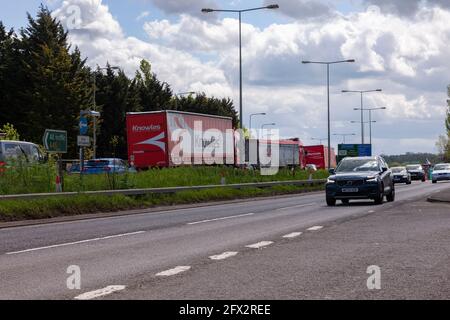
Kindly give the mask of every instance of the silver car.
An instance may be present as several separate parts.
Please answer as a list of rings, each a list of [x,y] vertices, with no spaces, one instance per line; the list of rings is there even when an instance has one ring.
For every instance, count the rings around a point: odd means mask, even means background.
[[[5,166],[8,160],[14,160],[18,159],[23,158],[28,162],[36,162],[43,161],[44,158],[37,145],[32,143],[19,141],[0,140],[0,166]]]
[[[442,164],[438,164],[434,166],[432,174],[432,183],[436,183],[439,181],[450,180],[450,163],[444,163]]]

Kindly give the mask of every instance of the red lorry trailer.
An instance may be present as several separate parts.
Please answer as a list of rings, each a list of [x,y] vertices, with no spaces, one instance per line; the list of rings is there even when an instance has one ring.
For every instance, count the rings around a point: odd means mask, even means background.
[[[206,164],[221,164],[217,159],[221,159],[222,164],[235,164],[234,135],[232,118],[219,116],[173,111],[154,111],[156,112],[128,113],[126,119],[129,163],[137,169],[144,169],[152,167],[170,167],[179,165]]]
[[[313,164],[316,165],[317,169],[328,169],[328,147],[321,145],[316,145],[314,146],[303,146],[303,149],[305,165]],[[334,150],[332,147],[331,152],[331,167],[334,168],[336,167],[336,155]]]

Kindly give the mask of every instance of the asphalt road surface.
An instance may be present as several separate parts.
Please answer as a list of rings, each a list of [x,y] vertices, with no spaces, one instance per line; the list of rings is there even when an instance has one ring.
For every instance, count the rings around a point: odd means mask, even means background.
[[[425,202],[426,196],[450,187],[450,183],[436,184],[416,182],[409,186],[397,185],[397,201],[378,206],[366,201],[358,201],[346,206],[326,207],[323,192],[252,200],[186,209],[162,211],[117,217],[0,229],[0,299],[297,299],[450,299],[450,205]],[[367,283],[369,265],[378,268],[380,289],[368,290]]]

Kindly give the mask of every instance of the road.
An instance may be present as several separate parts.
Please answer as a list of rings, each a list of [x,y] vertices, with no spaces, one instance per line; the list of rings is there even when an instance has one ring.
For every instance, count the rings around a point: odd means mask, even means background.
[[[106,299],[267,299],[424,298],[450,298],[450,211],[448,205],[427,203],[423,200],[427,195],[450,187],[450,183],[433,184],[416,182],[410,186],[398,185],[396,202],[377,206],[365,201],[330,208],[325,205],[323,192],[300,195],[259,199],[186,209],[171,210],[108,218],[0,229],[0,299],[89,299],[99,297]],[[373,291],[366,287],[367,269],[372,264],[381,268],[382,289]],[[79,266],[81,273],[81,289],[67,289],[68,266]],[[118,290],[112,294],[96,291],[103,288]],[[257,248],[246,247],[255,243]]]

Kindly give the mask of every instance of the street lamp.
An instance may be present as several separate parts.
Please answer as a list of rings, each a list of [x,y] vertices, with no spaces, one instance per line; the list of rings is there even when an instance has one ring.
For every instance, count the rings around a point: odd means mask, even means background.
[[[239,10],[227,10],[219,9],[203,8],[200,12],[206,13],[219,12],[238,13],[239,17],[239,84],[239,88],[240,86],[239,92],[240,114],[240,126],[243,130],[243,111],[242,82],[242,13],[247,12],[268,9],[278,9],[280,5],[274,4],[266,6]]]
[[[97,151],[97,118],[101,116],[99,112],[97,112],[96,99],[96,89],[97,91],[96,82],[96,73],[94,73],[93,76],[93,111],[89,111],[89,115],[93,116],[93,158],[96,159]],[[120,67],[115,66],[111,66],[109,67],[102,67],[104,68],[98,67],[97,70],[99,71],[111,69],[114,70],[120,70]]]
[[[342,93],[359,93],[361,96],[361,138],[362,144],[364,144],[364,117],[363,108],[364,110],[363,103],[363,94],[365,93],[378,92],[382,92],[382,89],[377,89],[373,90],[366,90],[362,91],[354,90],[342,90]]]
[[[327,62],[321,61],[302,61],[303,64],[319,64],[326,65],[327,67],[327,91],[328,121],[328,169],[331,169],[331,132],[330,111],[330,65],[332,64],[349,63],[353,63],[356,61],[353,59],[348,59],[350,60],[332,61]]]
[[[385,110],[388,108],[384,107],[379,107],[381,108],[364,108],[361,110],[365,111],[369,111],[369,121],[370,139],[370,143],[372,146],[372,111],[377,110]],[[353,110],[358,111],[360,110],[360,108],[356,108]]]
[[[349,136],[356,136],[356,134],[354,133],[350,133],[348,134],[332,134],[335,136],[341,136],[343,139],[343,144],[347,143],[346,142],[346,137]]]
[[[276,126],[276,123],[266,123],[268,124],[263,124],[261,127],[261,138],[263,137],[264,129],[265,127],[272,126]]]
[[[257,116],[264,116],[267,114],[265,113],[253,113],[255,114],[251,114],[250,117],[249,125],[250,135],[250,139],[252,135],[252,117]]]

